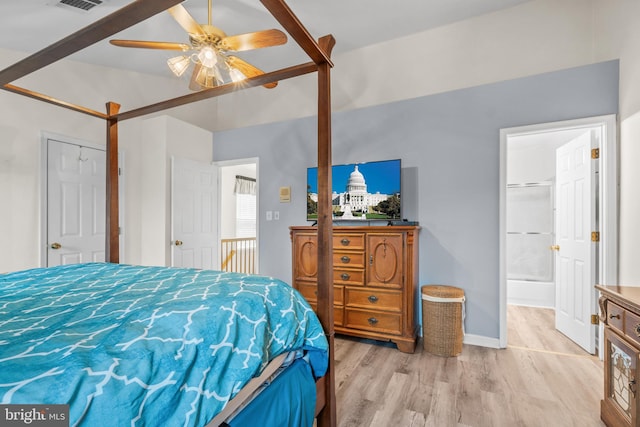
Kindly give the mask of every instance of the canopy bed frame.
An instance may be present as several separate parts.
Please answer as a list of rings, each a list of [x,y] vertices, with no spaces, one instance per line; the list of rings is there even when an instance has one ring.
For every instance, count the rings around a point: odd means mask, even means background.
[[[120,105],[114,102],[108,102],[103,113],[10,84],[15,81],[182,2],[184,0],[137,0],[113,13],[0,71],[0,85],[5,90],[104,120],[106,124],[106,182],[106,262],[119,263],[118,184],[118,122],[133,119],[179,106],[222,95],[245,88],[263,85],[315,72],[318,76],[317,114],[318,118],[317,158],[318,168],[318,315],[329,344],[329,363],[327,374],[316,382],[317,396],[316,414],[319,426],[336,426],[336,412],[334,366],[333,288],[332,283],[331,162],[331,125],[330,70],[333,65],[330,57],[335,41],[332,35],[326,35],[316,42],[283,0],[259,0],[310,58],[311,62],[285,68],[249,78],[240,86],[233,83],[223,85],[127,111],[120,112]]]

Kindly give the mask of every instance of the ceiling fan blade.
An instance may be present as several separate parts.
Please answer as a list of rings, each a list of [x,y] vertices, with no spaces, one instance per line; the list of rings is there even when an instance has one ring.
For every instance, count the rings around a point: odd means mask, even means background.
[[[219,43],[219,47],[226,50],[243,51],[280,45],[287,43],[287,38],[286,34],[279,30],[275,29],[269,29],[271,30],[266,30],[243,34],[224,37]]]
[[[206,34],[200,25],[188,12],[181,4],[179,4],[168,9],[168,11],[172,16],[182,27],[187,33],[205,36]]]
[[[193,70],[189,84],[189,89],[193,91],[199,91],[203,89],[203,87],[197,82],[196,78],[201,70],[202,66],[200,63],[196,63]]]
[[[158,50],[175,50],[186,51],[191,49],[191,46],[182,43],[164,42],[148,41],[126,40],[113,39],[109,42],[116,46],[122,47],[133,48],[160,49]]]
[[[229,66],[238,70],[248,78],[253,77],[264,74],[264,72],[256,67],[241,59],[237,57],[233,56],[227,56],[227,63]],[[266,88],[274,88],[277,86],[277,82],[274,82],[263,85]]]

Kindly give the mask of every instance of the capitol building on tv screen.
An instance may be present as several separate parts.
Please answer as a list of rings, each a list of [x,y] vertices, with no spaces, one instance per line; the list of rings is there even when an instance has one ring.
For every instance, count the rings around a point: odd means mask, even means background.
[[[358,169],[358,165],[354,165],[354,170],[351,172],[347,181],[345,191],[341,193],[332,192],[332,203],[334,207],[334,217],[336,214],[342,219],[367,219],[367,213],[371,212],[373,207],[376,207],[379,203],[389,199],[390,195],[378,193],[368,193],[367,186],[364,175]],[[317,202],[317,193],[310,194],[312,201]],[[359,214],[354,215],[355,211]]]

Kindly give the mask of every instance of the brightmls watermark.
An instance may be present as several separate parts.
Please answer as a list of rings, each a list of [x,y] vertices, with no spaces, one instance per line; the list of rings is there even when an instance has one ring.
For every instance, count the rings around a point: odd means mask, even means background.
[[[21,426],[44,427],[69,427],[69,405],[40,405],[18,404],[10,404],[6,405],[0,405],[0,427],[14,427]]]

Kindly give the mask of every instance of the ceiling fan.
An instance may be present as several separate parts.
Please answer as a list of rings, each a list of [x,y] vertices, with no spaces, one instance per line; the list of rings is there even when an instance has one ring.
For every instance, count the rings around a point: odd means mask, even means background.
[[[183,43],[151,41],[125,40],[110,40],[111,44],[122,47],[182,51],[181,55],[168,59],[167,63],[172,72],[178,77],[184,74],[193,61],[194,66],[189,87],[192,91],[215,87],[229,81],[238,82],[248,78],[263,74],[263,71],[229,52],[238,52],[284,44],[288,41],[286,34],[279,30],[275,29],[266,30],[243,34],[228,36],[220,29],[211,25],[212,9],[212,1],[208,0],[208,22],[205,26],[198,23],[180,3],[167,10],[172,16],[189,35],[189,44]],[[277,82],[263,85],[270,89],[276,86]]]

